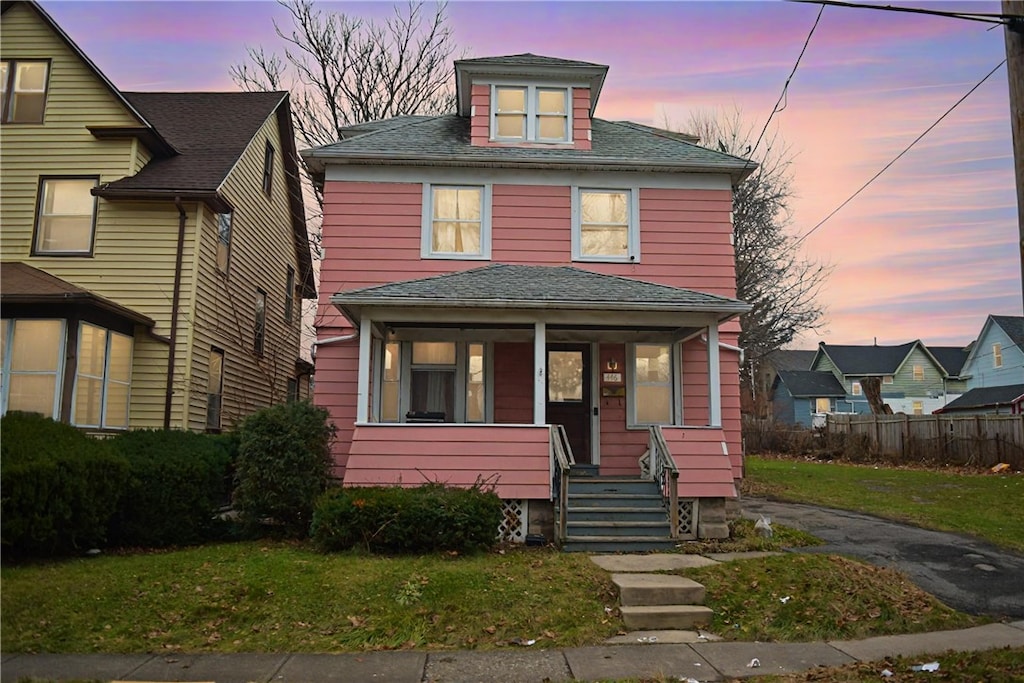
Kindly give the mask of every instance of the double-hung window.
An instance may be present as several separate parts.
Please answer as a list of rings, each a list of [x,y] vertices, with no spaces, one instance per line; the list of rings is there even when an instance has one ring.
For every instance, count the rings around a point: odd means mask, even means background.
[[[266,329],[266,292],[261,289],[256,290],[254,313],[255,317],[254,328],[254,344],[253,348],[255,356],[262,356],[264,352]]]
[[[639,238],[638,189],[606,189],[574,188],[572,200],[572,258],[578,261],[609,261],[638,262],[640,253]]]
[[[115,429],[127,429],[129,424],[129,405],[133,341],[131,337],[92,324],[82,323],[79,332],[77,371],[74,396],[73,421],[76,426]]]
[[[268,196],[271,192],[273,176],[273,172],[275,149],[268,140],[265,145],[265,151],[264,164],[262,178],[262,189]]]
[[[1003,359],[1002,348],[1001,343],[997,343],[992,344],[993,366],[994,368],[998,368],[1002,367],[1003,363]]]
[[[39,413],[47,418],[59,418],[65,342],[65,321],[41,319],[5,319],[0,322],[0,348],[2,371],[2,412],[19,411]]]
[[[912,369],[914,381],[924,381],[924,369],[923,365],[913,365]]]
[[[230,258],[233,213],[228,212],[216,214],[218,234],[217,251],[217,267],[220,272],[227,274]]]
[[[627,396],[630,419],[629,425],[676,424],[676,381],[674,345],[667,343],[662,344],[633,344],[630,348],[632,370],[630,374],[632,386]]]
[[[4,123],[19,123],[38,124],[43,123],[49,71],[49,62],[44,60],[24,61],[2,60],[0,64],[0,100],[2,107],[0,114]]]
[[[486,421],[488,410],[487,388],[488,378],[486,344],[475,342],[416,341],[410,342],[391,341],[382,345],[379,360],[378,404],[377,413],[381,422],[433,422],[478,423]]]
[[[490,235],[490,186],[456,185],[438,185],[424,184],[421,256],[426,258],[469,259],[489,259],[491,246]]]
[[[570,112],[571,89],[563,87],[527,86],[510,86],[494,85],[492,92],[492,107],[491,136],[493,140],[503,142],[522,141],[560,143],[570,142]]]
[[[78,255],[88,255],[92,254],[96,212],[96,199],[90,191],[97,186],[98,178],[94,177],[60,178],[44,177],[40,179],[35,234],[33,244],[33,254]]]

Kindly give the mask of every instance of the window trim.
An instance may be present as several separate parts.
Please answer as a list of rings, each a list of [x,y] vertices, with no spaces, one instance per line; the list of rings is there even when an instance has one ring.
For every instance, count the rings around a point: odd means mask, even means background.
[[[682,415],[681,368],[681,344],[667,341],[665,342],[633,342],[627,343],[626,356],[626,411],[627,429],[646,429],[655,424],[666,426],[678,426],[683,424]],[[670,379],[671,422],[663,423],[639,423],[636,416],[637,379],[636,372],[636,349],[637,345],[656,346],[668,346],[671,366]],[[645,383],[654,385],[659,383]]]
[[[254,303],[254,336],[253,353],[258,357],[262,357],[265,351],[266,331],[266,323],[267,293],[261,288],[256,288],[256,297]]]
[[[49,93],[49,82],[52,72],[52,59],[46,58],[39,59],[4,59],[0,61],[8,63],[8,74],[4,89],[4,95],[0,103],[0,125],[41,125],[45,124]],[[46,75],[43,92],[43,104],[41,118],[37,121],[14,121],[8,120],[11,113],[14,91],[13,87],[16,79],[17,65],[21,63],[41,63],[46,64]]]
[[[265,141],[264,164],[262,178],[262,188],[265,194],[270,196],[273,184],[273,173],[275,149],[269,139]]]
[[[39,249],[40,229],[45,199],[45,189],[48,182],[57,181],[93,180],[93,188],[98,187],[100,179],[99,175],[40,175],[37,187],[37,191],[33,230],[30,256],[63,257],[93,257],[95,248],[97,219],[98,215],[98,198],[92,194],[92,212],[90,226],[89,246],[87,250],[72,250],[52,251]]]
[[[69,419],[70,423],[77,427],[84,428],[125,431],[130,429],[132,372],[135,348],[134,337],[93,322],[82,320],[78,326],[76,359],[81,359],[83,334],[85,325],[104,330],[104,342],[102,376],[83,374],[80,364],[76,364]],[[78,423],[77,418],[77,401],[79,393],[79,379],[84,376],[88,379],[99,380],[101,384],[99,422],[95,424],[89,423]],[[112,380],[110,376],[110,364],[113,339],[113,334],[127,338],[130,342],[131,355],[128,360],[128,378],[126,382],[121,380]],[[110,382],[126,386],[127,390],[127,412],[124,426],[111,426],[108,422],[108,408],[107,401]]]
[[[573,261],[590,262],[640,263],[641,259],[639,193],[639,187],[609,187],[572,185],[571,191],[571,256]],[[625,256],[599,255],[582,255],[582,195],[587,192],[602,193],[625,192],[628,196],[627,252]]]
[[[528,83],[494,82],[490,84],[489,131],[489,140],[498,143],[527,143],[543,145],[565,145],[573,143],[573,86],[554,83]],[[539,108],[539,91],[562,91],[565,97],[566,113],[565,137],[561,139],[539,138],[539,121],[541,114]],[[497,121],[498,113],[498,89],[519,90],[524,91],[524,135],[512,137],[498,135]]]
[[[474,260],[487,261],[491,260],[491,233],[492,183],[434,183],[424,182],[423,186],[421,228],[421,258],[426,259],[461,260]],[[481,189],[480,254],[464,254],[456,252],[433,252],[433,231],[434,189]]]

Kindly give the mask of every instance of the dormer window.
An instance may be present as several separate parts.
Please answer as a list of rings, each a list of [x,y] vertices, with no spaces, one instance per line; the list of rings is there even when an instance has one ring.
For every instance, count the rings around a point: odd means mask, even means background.
[[[492,111],[491,134],[494,141],[519,141],[569,143],[569,112],[570,88],[534,86],[496,86],[492,90]]]

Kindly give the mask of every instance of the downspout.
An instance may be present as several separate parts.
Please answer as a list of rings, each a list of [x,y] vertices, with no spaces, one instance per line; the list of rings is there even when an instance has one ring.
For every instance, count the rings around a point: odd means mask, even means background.
[[[179,224],[174,277],[171,312],[169,354],[166,379],[166,391],[163,424],[163,429],[170,429],[171,413],[173,394],[173,383],[175,372],[175,361],[177,342],[178,317],[180,302],[180,290],[182,275],[183,255],[187,214],[182,204],[180,196],[175,196],[174,203],[179,213]]]

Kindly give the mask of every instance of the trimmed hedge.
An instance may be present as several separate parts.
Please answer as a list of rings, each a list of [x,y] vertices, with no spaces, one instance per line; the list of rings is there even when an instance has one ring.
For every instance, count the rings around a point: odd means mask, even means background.
[[[1,538],[5,553],[43,555],[69,554],[101,545],[106,539],[108,523],[116,508],[128,475],[129,466],[126,460],[115,452],[108,441],[91,438],[73,427],[33,414],[11,412],[1,418],[0,467],[2,471]]]
[[[235,477],[234,504],[243,522],[251,529],[259,529],[269,522],[272,526],[266,527],[292,537],[307,537],[316,500],[328,485],[333,464],[330,448],[336,431],[326,410],[315,407],[306,400],[277,405],[258,411],[244,420],[238,429],[239,449]]]
[[[360,547],[373,552],[394,553],[418,553],[440,551],[470,551],[489,547],[495,543],[502,515],[502,503],[497,495],[478,486],[467,488],[450,487],[437,483],[428,483],[415,488],[389,487],[369,487],[334,489],[324,494],[319,500],[313,517],[312,536],[318,547],[325,551],[334,551]]]
[[[195,544],[215,538],[223,525],[216,523],[215,513],[228,496],[226,476],[230,465],[229,442],[220,437],[175,430],[139,430],[125,433],[112,440],[112,447],[129,462],[130,472],[123,495],[111,521],[110,540],[113,545],[128,546],[160,547]]]

